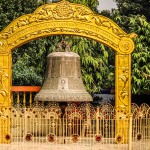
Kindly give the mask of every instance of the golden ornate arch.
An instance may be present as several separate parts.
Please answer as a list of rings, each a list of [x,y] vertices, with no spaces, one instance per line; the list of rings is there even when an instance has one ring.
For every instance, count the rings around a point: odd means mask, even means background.
[[[0,108],[8,107],[8,109],[11,105],[11,93],[10,93],[12,77],[12,64],[12,50],[34,39],[47,36],[64,34],[67,35],[74,35],[86,37],[97,41],[112,48],[116,53],[115,59],[116,63],[115,68],[115,91],[116,109],[124,109],[128,113],[130,113],[131,97],[131,54],[134,49],[134,44],[132,38],[136,38],[136,34],[128,34],[123,31],[118,25],[111,20],[103,16],[99,15],[93,13],[90,9],[83,5],[71,3],[64,0],[60,1],[62,2],[47,4],[42,6],[36,9],[34,13],[21,16],[8,25],[0,34]]]

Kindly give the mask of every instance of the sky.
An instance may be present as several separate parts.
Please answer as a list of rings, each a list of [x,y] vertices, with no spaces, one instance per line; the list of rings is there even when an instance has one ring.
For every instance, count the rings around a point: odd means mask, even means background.
[[[116,8],[117,7],[114,1],[115,0],[99,0],[99,5],[98,9],[99,11],[107,9],[111,10],[111,8]]]

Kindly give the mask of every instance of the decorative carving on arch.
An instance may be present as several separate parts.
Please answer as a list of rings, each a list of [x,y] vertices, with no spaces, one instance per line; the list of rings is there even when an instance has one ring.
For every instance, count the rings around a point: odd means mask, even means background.
[[[128,71],[126,68],[122,70],[122,73],[119,77],[119,78],[123,84],[122,88],[119,94],[119,98],[121,102],[125,105],[123,101],[126,97],[126,96],[130,95],[128,94],[127,85],[129,79],[128,75]]]
[[[0,42],[0,54],[3,54],[8,52],[8,45],[7,40],[3,39],[1,39]]]
[[[4,70],[0,68],[0,95],[2,96],[3,100],[3,102],[1,100],[1,96],[0,99],[0,103],[3,103],[4,103],[4,102],[8,95],[8,92],[4,84],[4,81],[8,78],[8,74],[4,72]]]
[[[0,33],[0,53],[7,52],[6,48],[13,49],[31,40],[36,38],[50,35],[65,34],[69,34],[83,36],[94,39],[103,43],[111,47],[115,50],[120,53],[125,53],[127,54],[132,52],[134,48],[134,42],[130,39],[137,36],[134,34],[128,34],[123,31],[118,25],[111,20],[103,16],[98,15],[93,13],[90,9],[85,6],[78,4],[71,3],[64,0],[57,3],[47,4],[37,8],[33,14],[24,15],[15,20],[6,28]]]

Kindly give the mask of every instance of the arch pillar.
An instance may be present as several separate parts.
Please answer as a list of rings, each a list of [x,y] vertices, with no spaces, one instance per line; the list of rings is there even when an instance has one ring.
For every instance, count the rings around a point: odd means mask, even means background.
[[[10,86],[12,81],[11,72],[11,63],[12,65],[11,53],[2,53],[2,49],[0,48],[1,52],[0,50],[0,143],[10,143],[11,139],[10,132],[10,116],[11,98],[11,86]],[[6,49],[5,49],[6,51],[8,50]]]
[[[115,59],[116,63],[115,68],[115,98],[116,124],[116,131],[115,129],[116,134],[116,138],[119,137],[123,139],[124,141],[124,143],[128,143],[129,138],[128,134],[129,128],[129,116],[131,112],[131,54],[126,55],[116,54]]]
[[[130,113],[131,95],[131,54],[124,55],[120,54],[116,54],[115,59],[116,63],[115,70],[115,97],[116,103],[115,101],[116,110],[123,110],[125,114]]]

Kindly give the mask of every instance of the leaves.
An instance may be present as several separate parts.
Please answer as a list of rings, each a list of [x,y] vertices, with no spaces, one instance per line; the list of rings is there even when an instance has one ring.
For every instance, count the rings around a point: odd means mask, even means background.
[[[82,73],[83,80],[85,84],[88,91],[92,93],[95,92],[100,92],[101,88],[109,88],[113,86],[114,88],[114,77],[107,79],[108,75],[110,72],[111,70],[111,73],[114,72],[114,69],[110,70],[109,59],[111,60],[109,57],[108,52],[108,48],[102,44],[98,43],[95,41],[80,37],[71,36],[66,37],[66,39],[68,39],[72,45],[72,50],[80,55],[81,59]],[[110,56],[112,56],[111,54]]]
[[[121,15],[124,16],[130,17],[132,15],[141,15],[139,16],[144,15],[149,21],[150,19],[150,13],[149,9],[150,5],[150,1],[148,0],[115,0],[118,7],[118,9]]]
[[[150,45],[149,43],[150,33],[149,29],[150,23],[147,22],[145,17],[143,16],[137,16],[133,19],[132,17],[131,19],[132,23],[130,28],[132,32],[136,31],[136,32],[139,36],[136,38],[135,43],[135,50],[133,54],[132,55],[132,83],[133,87],[132,90],[134,93],[135,94],[144,94],[149,92],[150,90],[150,53]],[[134,23],[133,21],[134,19]]]
[[[116,0],[118,7],[117,11],[114,9],[106,13],[105,11],[101,13],[106,15],[117,23],[124,30],[128,33],[136,33],[138,36],[134,39],[135,45],[135,49],[133,53],[132,54],[132,94],[149,94],[150,88],[150,24],[149,20],[150,20],[149,14],[150,10],[148,13],[147,11],[150,5],[150,1],[142,0]]]

